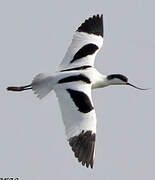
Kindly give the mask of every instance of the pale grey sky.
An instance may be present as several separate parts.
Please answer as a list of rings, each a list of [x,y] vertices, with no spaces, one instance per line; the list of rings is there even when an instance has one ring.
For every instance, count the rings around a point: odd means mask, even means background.
[[[72,179],[77,180],[82,179],[127,180],[155,180],[155,109],[155,97],[154,93],[155,85],[154,81],[155,73],[155,25],[154,21],[155,13],[154,9],[155,5],[155,1],[151,0],[107,0],[97,0],[93,1],[87,0],[69,1],[33,0],[0,0],[0,7],[0,105],[1,109],[0,114],[0,177],[17,177],[21,180],[64,179]],[[120,86],[110,87],[93,91],[93,98],[96,109],[98,122],[95,165],[93,170],[85,168],[78,163],[73,154],[66,140],[64,129],[57,100],[53,92],[40,102],[32,92],[14,93],[7,92],[5,88],[9,85],[22,85],[29,84],[34,76],[41,72],[54,72],[61,61],[72,38],[73,32],[85,19],[97,13],[104,13],[104,18],[105,38],[104,45],[96,59],[96,66],[103,74],[120,73],[127,75],[131,83],[144,88],[151,87],[151,91],[140,91],[130,87]]]

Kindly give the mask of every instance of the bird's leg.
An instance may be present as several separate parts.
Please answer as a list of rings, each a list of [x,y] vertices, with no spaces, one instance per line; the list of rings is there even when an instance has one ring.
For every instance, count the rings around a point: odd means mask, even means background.
[[[13,86],[7,87],[7,90],[10,91],[22,91],[32,89],[32,85],[30,84],[31,85],[17,87]]]

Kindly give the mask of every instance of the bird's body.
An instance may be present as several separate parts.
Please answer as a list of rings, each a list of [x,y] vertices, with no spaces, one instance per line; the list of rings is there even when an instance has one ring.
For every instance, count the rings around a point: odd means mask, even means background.
[[[20,91],[32,89],[37,96],[41,99],[53,90],[54,90],[58,99],[66,132],[67,138],[72,149],[75,155],[81,163],[87,167],[93,167],[95,152],[96,124],[96,116],[91,94],[91,90],[97,88],[105,87],[111,85],[130,85],[136,87],[129,83],[127,78],[121,74],[103,75],[95,69],[94,64],[95,56],[102,46],[103,42],[104,33],[103,26],[103,16],[96,15],[88,19],[78,28],[73,37],[71,44],[68,49],[64,58],[58,69],[54,74],[42,73],[36,76],[33,80],[31,84],[27,86],[15,87],[8,87],[7,89],[11,91]]]
[[[91,89],[93,89],[107,86],[109,85],[106,78],[107,76],[100,73],[93,67],[87,67],[86,69],[80,70],[72,70],[60,72],[56,72],[52,74],[50,74],[42,73],[36,76],[33,81],[34,90],[35,92],[35,86],[39,85],[38,86],[38,88],[43,81],[44,84],[46,80],[44,79],[47,79],[47,84],[48,82],[49,86],[51,85],[52,90],[53,88],[56,89],[62,86],[62,83],[64,87],[65,82],[66,80],[66,83],[69,81],[73,83],[73,84],[77,84],[77,80],[79,84],[81,83],[85,84],[86,83],[85,81],[90,81],[90,83],[88,82],[88,84],[90,84]],[[38,97],[39,95],[41,99],[43,95],[39,93],[38,92]],[[52,82],[50,85],[49,82],[49,81],[53,81]],[[89,80],[85,80],[84,78],[85,77]],[[69,86],[68,85],[68,84],[65,85]],[[37,92],[36,93],[37,95]]]

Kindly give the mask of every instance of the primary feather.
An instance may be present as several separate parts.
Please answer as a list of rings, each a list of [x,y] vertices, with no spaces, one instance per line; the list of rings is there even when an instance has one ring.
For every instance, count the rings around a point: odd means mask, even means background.
[[[94,66],[94,64],[95,56],[102,46],[103,42],[103,15],[100,16],[98,15],[90,18],[83,23],[81,25],[76,31],[74,35],[71,43],[64,57],[62,62],[59,67],[60,70],[64,70],[63,69],[75,67],[87,65]]]

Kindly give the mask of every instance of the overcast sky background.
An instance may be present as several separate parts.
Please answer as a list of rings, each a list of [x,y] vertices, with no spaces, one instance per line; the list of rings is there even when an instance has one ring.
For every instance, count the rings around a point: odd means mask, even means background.
[[[155,180],[155,96],[154,92],[155,86],[155,4],[155,0],[107,0],[97,0],[93,1],[87,0],[69,1],[33,0],[0,0],[0,177],[17,177],[21,180],[64,179],[72,179],[76,180],[83,179],[126,180]],[[138,86],[152,89],[148,91],[140,91],[130,87],[113,86],[106,88],[93,91],[93,98],[96,110],[98,122],[95,165],[93,170],[85,168],[78,163],[73,154],[66,140],[64,129],[58,104],[55,94],[52,93],[42,100],[38,100],[32,92],[13,93],[7,92],[5,88],[10,85],[25,85],[29,84],[34,76],[41,72],[55,72],[65,53],[67,48],[71,41],[73,33],[80,24],[87,18],[98,13],[104,13],[104,26],[105,32],[104,45],[97,56],[95,64],[99,71],[105,74],[117,73],[121,73],[129,77],[130,82]]]

